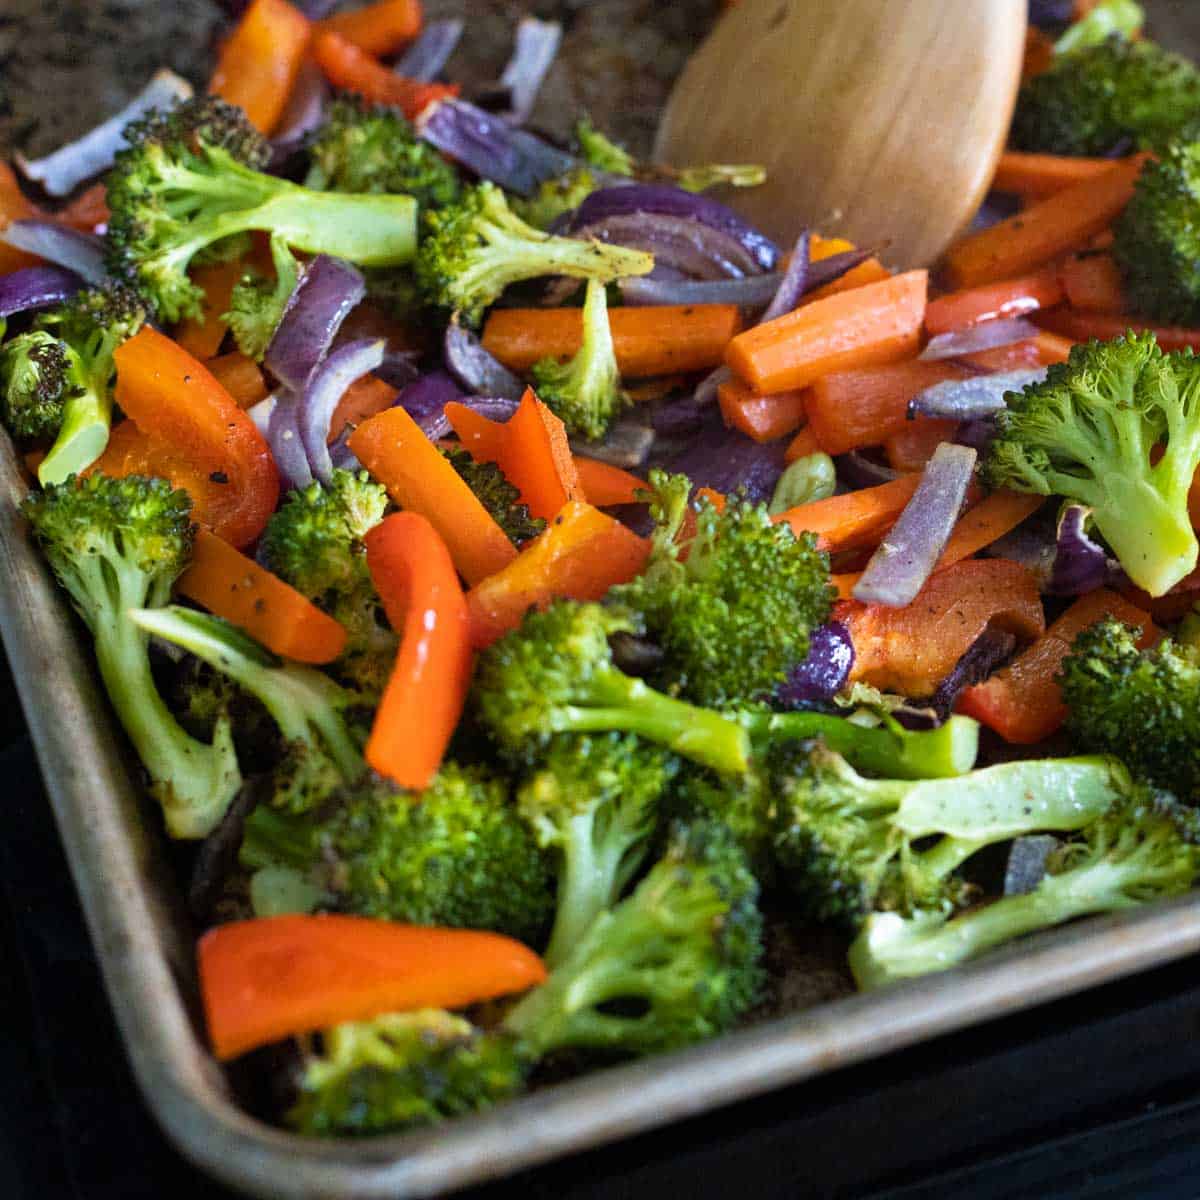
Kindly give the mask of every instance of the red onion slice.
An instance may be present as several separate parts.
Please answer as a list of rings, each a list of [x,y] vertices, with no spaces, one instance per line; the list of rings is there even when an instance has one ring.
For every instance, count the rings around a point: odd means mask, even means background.
[[[54,221],[37,219],[14,220],[0,231],[0,241],[18,249],[37,256],[75,273],[88,284],[97,285],[103,283],[107,277],[103,261],[103,243],[96,235],[80,231]]]
[[[708,487],[725,495],[743,487],[748,499],[754,503],[769,503],[785,465],[785,453],[789,438],[760,444],[740,433],[726,429],[718,418],[692,436],[684,447],[661,464],[669,471],[686,474],[696,487]]]
[[[619,286],[624,303],[635,306],[706,304],[735,304],[742,307],[760,309],[767,305],[778,288],[781,276],[774,274],[756,275],[742,278],[711,280],[677,279],[657,277],[653,274],[646,276],[626,278],[619,281]]]
[[[267,440],[285,489],[297,489],[305,487],[314,480],[298,424],[297,408],[293,396],[278,397],[269,414],[267,424]]]
[[[592,441],[579,438],[570,438],[570,444],[573,452],[623,468],[639,467],[646,461],[655,439],[655,430],[633,416],[626,416],[615,421],[602,440]]]
[[[277,169],[302,146],[308,135],[322,123],[331,91],[323,73],[314,62],[306,60],[301,66],[272,140],[271,169]]]
[[[328,443],[333,414],[348,387],[360,378],[374,370],[382,361],[386,344],[383,339],[369,340],[364,339],[339,348],[329,355],[314,371],[306,387],[298,409],[297,422],[303,446],[312,475],[323,484],[330,483],[334,466]]]
[[[543,21],[530,17],[523,17],[518,24],[513,55],[504,70],[499,81],[502,87],[507,89],[511,97],[510,111],[504,115],[516,125],[523,125],[531,114],[538,92],[557,54],[562,37],[561,23]]]
[[[812,631],[809,641],[809,652],[804,661],[792,669],[786,681],[778,690],[775,697],[776,704],[785,709],[799,709],[830,700],[843,688],[855,661],[855,652],[849,629],[841,621],[832,621]]]
[[[919,356],[922,361],[935,361],[957,357],[1025,341],[1037,336],[1039,329],[1030,322],[1020,317],[991,319],[961,330],[956,330],[933,337]]]
[[[431,21],[424,28],[416,41],[411,44],[396,64],[394,70],[397,75],[420,82],[433,82],[442,71],[457,45],[463,32],[464,21],[455,19]]]
[[[840,456],[835,460],[838,479],[850,489],[857,489],[876,486],[893,481],[900,476],[900,472],[885,464],[879,462],[858,450]]]
[[[448,370],[468,394],[497,396],[518,402],[526,389],[524,383],[484,349],[478,337],[460,325],[456,315],[447,326],[443,344],[444,361]]]
[[[917,489],[890,532],[874,553],[853,591],[855,600],[901,608],[912,602],[929,577],[944,549],[960,511],[973,475],[977,456],[973,449],[943,442],[937,449],[926,468]]]
[[[277,404],[277,396],[269,395],[264,399],[246,410],[256,427],[265,439],[268,435],[270,418]]]
[[[450,426],[443,413],[446,403],[459,399],[463,393],[457,381],[446,371],[438,369],[424,374],[404,388],[397,397],[396,404],[406,410],[432,441],[445,436],[450,432]]]
[[[1004,398],[1007,393],[1018,392],[1028,385],[1043,381],[1047,375],[1044,368],[1022,371],[1002,372],[939,383],[923,391],[909,402],[909,417],[924,416],[956,420],[973,420],[989,417],[1006,407]]]
[[[0,276],[0,319],[22,312],[43,308],[60,303],[73,295],[80,288],[82,281],[74,273],[56,266],[33,266]]]
[[[654,255],[656,267],[673,269],[688,278],[699,280],[737,278],[760,273],[760,269],[752,256],[738,240],[722,230],[707,225],[692,218],[660,213],[616,214],[570,228],[570,236],[646,251]]]
[[[1108,556],[1103,548],[1089,536],[1086,525],[1092,510],[1080,504],[1070,504],[1064,507],[1057,523],[1054,561],[1049,580],[1045,590],[1047,594],[1061,596],[1078,596],[1116,583],[1124,578],[1124,572],[1116,560]]]

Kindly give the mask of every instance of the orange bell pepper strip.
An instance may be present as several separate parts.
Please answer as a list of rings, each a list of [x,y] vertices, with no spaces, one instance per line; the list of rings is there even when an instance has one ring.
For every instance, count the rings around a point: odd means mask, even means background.
[[[769,394],[805,387],[827,373],[893,362],[910,356],[917,351],[925,312],[928,273],[924,271],[913,271],[817,301],[743,332],[731,341],[725,354],[727,366],[758,392]]]
[[[0,160],[0,230],[13,221],[37,218],[45,216],[24,194],[20,188],[15,172],[7,162]],[[0,274],[6,274],[39,263],[40,258],[0,242]]]
[[[472,668],[467,606],[450,553],[431,522],[417,512],[402,512],[386,517],[365,536],[368,569],[392,627],[401,634],[401,643],[365,749],[365,759],[374,770],[404,788],[423,790],[436,774],[465,704]]]
[[[575,465],[581,489],[589,503],[599,508],[629,504],[638,502],[637,492],[647,489],[646,482],[633,474],[613,465],[583,456],[575,456]]]
[[[970,327],[986,320],[1021,316],[1062,303],[1064,296],[1064,284],[1057,266],[1050,265],[1028,275],[949,293],[929,302],[926,310],[925,329],[931,336]]]
[[[808,304],[842,292],[851,290],[890,278],[892,274],[876,257],[872,257],[834,280],[806,294],[800,304]],[[810,261],[818,261],[840,253],[851,251],[857,248],[852,242],[841,238],[826,238],[813,234],[810,238]]]
[[[1063,156],[1059,155],[1005,151],[1000,157],[991,186],[992,190],[1019,196],[1026,200],[1039,200],[1082,182],[1093,180],[1112,167],[1113,159]]]
[[[176,583],[176,591],[247,632],[278,656],[305,663],[324,664],[339,658],[345,647],[347,633],[341,624],[315,606],[299,592],[210,531],[198,530],[191,562]]]
[[[269,392],[263,372],[254,360],[236,350],[226,354],[209,358],[204,362],[207,368],[241,408],[245,410],[267,398]]]
[[[339,33],[327,30],[317,31],[312,41],[312,55],[325,76],[335,88],[356,93],[371,102],[400,108],[408,119],[415,120],[422,110],[434,101],[457,96],[460,90],[457,85],[419,82],[399,76]]]
[[[995,627],[1010,631],[1026,642],[1041,636],[1045,627],[1040,595],[1032,574],[1020,564],[1002,559],[965,560],[932,575],[914,601],[902,608],[847,602],[836,605],[834,616],[850,628],[856,659],[849,679],[915,698],[930,696],[986,628]]]
[[[262,532],[278,501],[279,475],[267,443],[251,420],[205,366],[167,337],[148,326],[117,348],[114,357],[117,373],[115,399],[130,420],[150,441],[171,447],[177,458],[193,463],[193,472],[206,472],[210,479],[207,501],[217,506],[206,514],[213,531],[238,548],[251,544]]]
[[[311,24],[299,10],[285,0],[253,0],[221,48],[207,91],[243,109],[250,122],[266,136],[274,132],[284,111],[310,40]]]
[[[769,396],[761,396],[735,377],[718,386],[719,405],[726,425],[739,430],[759,443],[770,442],[793,432],[804,423],[806,391],[802,390],[784,392]]]
[[[954,420],[923,417],[918,417],[905,423],[904,427],[884,439],[883,446],[889,464],[893,469],[906,473],[923,470],[939,445],[944,442],[954,441],[960,423]]]
[[[920,475],[914,474],[880,485],[794,507],[774,518],[777,522],[786,522],[798,536],[806,531],[816,534],[820,548],[829,552],[860,548],[876,544],[895,522],[915,491],[920,481]]]
[[[174,340],[196,358],[207,359],[217,355],[229,326],[224,317],[230,307],[233,289],[246,270],[246,263],[239,259],[200,265],[191,271],[192,282],[202,291],[200,318],[185,317],[175,329]]]
[[[1064,307],[1037,316],[1037,323],[1045,329],[1076,342],[1084,342],[1092,339],[1109,340],[1122,336],[1128,330],[1139,332],[1149,331],[1154,334],[1160,348],[1168,352],[1189,349],[1200,352],[1200,328],[1159,325],[1136,317],[1110,313],[1082,311],[1069,307]]]
[[[1077,634],[1109,615],[1142,632],[1138,644],[1143,649],[1162,636],[1147,613],[1110,590],[1100,589],[1078,599],[1023,653],[987,680],[963,692],[957,704],[957,711],[975,718],[1014,745],[1036,744],[1056,732],[1068,715],[1056,678]]]
[[[612,586],[630,581],[643,570],[650,551],[650,542],[587,503],[569,502],[540,535],[529,542],[509,566],[473,587],[467,597],[472,644],[480,650],[519,625],[530,608],[546,608],[556,597],[587,601],[601,599]]]
[[[424,515],[442,537],[459,572],[471,585],[503,568],[517,556],[516,548],[455,470],[403,408],[394,406],[361,423],[349,439],[349,447],[368,471],[386,487],[391,497],[402,509]]]
[[[469,930],[420,927],[349,915],[324,914],[279,916],[232,922],[207,931],[198,942],[197,955],[201,995],[210,1039],[217,1057],[224,1062],[273,1041],[388,1012],[440,1008],[453,1009],[526,990],[544,981],[547,973],[541,959],[524,945],[503,935]]]
[[[1122,274],[1111,254],[1091,252],[1067,257],[1059,266],[1059,276],[1069,304],[1076,310],[1110,313],[1120,313],[1126,311]]]
[[[964,364],[989,372],[1011,371],[1047,366],[1054,363],[1067,361],[1073,341],[1042,330],[1035,337],[1016,343],[963,356],[961,360]]]
[[[377,57],[387,57],[396,53],[420,33],[423,17],[420,0],[380,0],[361,8],[335,14],[318,21],[315,27],[317,31],[337,33],[367,54]]]

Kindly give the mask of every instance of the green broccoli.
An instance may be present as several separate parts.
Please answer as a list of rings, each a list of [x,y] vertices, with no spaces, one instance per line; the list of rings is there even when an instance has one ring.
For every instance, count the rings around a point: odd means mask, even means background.
[[[55,437],[62,426],[66,398],[74,388],[71,378],[72,362],[63,343],[50,333],[36,329],[18,336],[0,348],[0,417],[14,439],[42,440]]]
[[[1194,814],[1167,798],[1153,796],[1136,791],[1054,853],[1048,864],[1049,872],[1032,892],[1004,897],[984,907],[956,916],[947,908],[922,909],[906,917],[894,911],[871,914],[849,951],[849,962],[857,983],[865,990],[915,976],[947,969],[1015,938],[1088,915],[1115,912],[1187,892],[1200,872],[1200,851],[1194,843]]]
[[[673,826],[665,853],[626,900],[596,918],[544,984],[529,993],[506,1015],[502,1029],[516,1037],[524,1054],[537,1059],[552,1051],[572,1047],[626,1054],[645,1054],[676,1048],[723,1033],[755,1002],[761,982],[762,922],[757,906],[758,887],[738,847],[719,825],[700,823]]]
[[[582,315],[583,335],[581,348],[569,361],[561,362],[554,358],[540,359],[531,369],[532,384],[539,397],[563,422],[568,432],[592,439],[602,439],[615,417],[629,401],[622,389],[609,320],[605,285],[593,279],[588,281]]]
[[[1054,44],[1055,54],[1064,54],[1086,46],[1102,43],[1114,33],[1124,38],[1132,38],[1145,24],[1145,10],[1134,0],[1100,0],[1083,16],[1070,24]]]
[[[241,852],[242,865],[253,869],[271,866],[292,867],[316,885],[331,909],[417,924],[494,930],[532,942],[537,940],[549,921],[553,905],[548,861],[513,805],[506,780],[485,768],[447,762],[425,791],[412,794],[369,778],[350,788],[333,790],[306,812],[289,812],[272,804],[260,805],[247,818]]]
[[[612,907],[643,864],[657,821],[657,804],[677,772],[678,760],[671,754],[629,735],[610,734],[587,737],[559,737],[551,745],[541,766],[518,790],[518,808],[542,846],[557,851],[559,862],[557,908],[553,931],[544,958],[552,967],[563,961],[601,911]]]
[[[545,519],[531,516],[527,505],[521,502],[519,490],[510,483],[496,462],[477,462],[467,450],[457,447],[442,450],[443,454],[496,522],[514,544],[518,546],[541,533],[545,527]]]
[[[300,265],[290,251],[285,238],[274,234],[270,240],[274,271],[274,279],[252,268],[245,273],[232,290],[229,310],[224,316],[241,352],[258,361],[262,360],[299,282]]]
[[[241,778],[227,720],[218,723],[211,746],[189,736],[178,724],[158,692],[151,669],[148,635],[131,620],[129,610],[166,605],[173,583],[190,558],[194,530],[189,497],[164,481],[134,476],[118,479],[96,474],[80,482],[73,478],[30,495],[21,507],[55,573],[93,636],[100,674],[117,715],[150,776],[152,792],[163,807],[169,834],[181,838],[203,838],[217,825],[240,786]]]
[[[302,1133],[317,1136],[369,1135],[431,1123],[486,1108],[522,1090],[526,1068],[511,1039],[486,1036],[464,1019],[438,1009],[387,1014],[369,1020],[342,1024],[321,1032],[319,1050],[310,1036],[303,1041],[304,1056],[298,1098],[285,1115],[286,1124]]]
[[[540,230],[548,230],[560,218],[572,212],[594,191],[603,184],[589,168],[580,166],[573,168],[563,174],[543,181],[530,198],[515,198],[512,202],[513,209],[521,219]]]
[[[608,637],[619,632],[641,633],[641,625],[634,614],[597,604],[560,600],[541,612],[529,612],[520,626],[490,646],[478,659],[472,697],[482,722],[508,758],[532,766],[557,733],[630,732],[683,756],[721,772],[743,772],[749,764],[749,737],[735,721],[653,691],[642,680],[625,674],[614,665]]]
[[[653,257],[643,252],[593,241],[551,236],[525,223],[510,209],[502,191],[486,181],[466,191],[458,203],[424,214],[424,233],[416,261],[416,280],[429,306],[460,312],[464,320],[473,325],[509,285],[550,274],[610,282],[621,277],[647,274],[653,267]]]
[[[1200,362],[1187,354],[1163,355],[1152,333],[1128,333],[1122,338],[1072,347],[1068,363],[1052,365],[1045,381],[1007,395],[1007,408],[996,416],[996,434],[981,464],[989,485],[1079,501],[1092,508],[1095,524],[1132,580],[1154,597],[1164,594],[1195,568],[1199,547],[1188,515],[1188,492],[1200,461]],[[1159,443],[1166,443],[1162,458],[1152,466],[1150,453]]]
[[[327,254],[366,266],[393,266],[411,260],[416,249],[417,202],[409,196],[361,195],[316,191],[261,172],[269,152],[266,141],[252,128],[241,111],[214,97],[203,95],[168,110],[152,112],[124,129],[129,146],[119,152],[106,180],[107,198],[112,214],[105,239],[109,272],[137,287],[165,321],[200,315],[201,290],[187,277],[188,266],[199,254],[221,254],[251,230],[268,231],[299,252]]]
[[[809,631],[827,619],[834,594],[829,581],[828,557],[817,550],[812,534],[795,535],[786,523],[773,523],[765,507],[732,495],[720,511],[705,498],[695,504],[695,534],[680,539],[692,485],[686,476],[650,472],[651,510],[656,522],[650,559],[642,575],[612,591],[612,598],[641,614],[648,630],[666,653],[656,684],[699,703],[718,706],[758,701],[771,694],[809,653]]]
[[[423,210],[456,201],[462,189],[456,170],[433,146],[416,138],[411,126],[398,109],[370,105],[357,97],[343,96],[334,101],[308,147],[310,166],[303,186],[321,191],[334,190],[346,193],[382,193],[411,195]]]
[[[608,174],[631,177],[637,172],[637,162],[625,147],[609,138],[594,126],[589,117],[585,115],[577,120],[575,127],[575,138],[582,156],[589,164]]]
[[[1115,35],[1098,44],[1088,45],[1057,55],[1050,68],[1027,81],[1020,90],[1010,134],[1011,146],[1020,151],[1079,156],[1104,156],[1131,142],[1142,148],[1162,149],[1183,126],[1200,114],[1200,74],[1192,64],[1149,41],[1129,41]]]

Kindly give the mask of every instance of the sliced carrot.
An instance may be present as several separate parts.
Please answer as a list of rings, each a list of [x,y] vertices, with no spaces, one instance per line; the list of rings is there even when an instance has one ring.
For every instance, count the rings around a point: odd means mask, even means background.
[[[224,355],[208,358],[204,364],[242,409],[249,409],[266,398],[269,392],[263,372],[255,361],[237,350]]]
[[[353,382],[346,390],[335,408],[330,424],[329,441],[333,441],[343,433],[347,427],[356,427],[364,421],[393,406],[399,391],[374,375],[366,375]]]
[[[450,554],[431,522],[417,512],[392,513],[365,535],[368,569],[391,625],[402,638],[365,750],[366,760],[374,770],[402,787],[419,790],[428,786],[439,768],[465,705],[472,669],[467,604]]]
[[[1025,49],[1022,67],[1022,79],[1028,79],[1042,73],[1051,66],[1054,56],[1054,42],[1042,29],[1032,25],[1027,28]]]
[[[876,257],[871,257],[837,279],[814,290],[805,296],[802,303],[806,304],[890,278],[892,274]],[[810,261],[817,261],[841,253],[857,249],[853,243],[841,238],[823,238],[815,234],[810,237]]]
[[[1064,307],[1037,317],[1038,324],[1055,333],[1078,343],[1094,339],[1105,341],[1122,336],[1127,330],[1153,332],[1160,348],[1166,351],[1189,349],[1200,351],[1200,328],[1158,325],[1135,317],[1109,313],[1081,311],[1073,308]]]
[[[337,32],[322,30],[312,38],[312,54],[319,67],[334,87],[359,94],[371,102],[399,107],[411,121],[426,107],[437,100],[457,96],[460,90],[457,85],[421,82],[399,76]]]
[[[794,431],[804,422],[806,392],[802,390],[783,392],[770,396],[759,395],[740,380],[734,378],[720,384],[718,388],[719,405],[726,425],[739,430],[761,444],[773,441]]]
[[[1093,252],[1068,256],[1059,266],[1059,275],[1068,301],[1073,309],[1113,314],[1124,312],[1126,307],[1121,273],[1111,254]]]
[[[617,307],[609,310],[609,321],[620,374],[633,378],[705,370],[721,364],[727,346],[742,327],[741,309],[733,305]],[[485,349],[513,371],[528,371],[540,358],[566,359],[577,353],[582,343],[582,309],[573,308],[494,309],[486,320],[482,339]]]
[[[1109,615],[1143,632],[1138,646],[1150,645],[1160,635],[1147,613],[1105,588],[1081,597],[1057,619],[1043,635],[1012,662],[984,682],[964,691],[958,702],[957,711],[973,717],[1013,744],[1034,744],[1053,734],[1068,716],[1056,678],[1077,634]]]
[[[774,520],[787,523],[797,535],[807,531],[816,533],[820,547],[830,552],[859,548],[875,544],[897,519],[919,484],[921,476],[914,474],[884,484],[797,506],[779,515]]]
[[[911,360],[880,366],[828,373],[814,382],[808,392],[807,409],[809,425],[822,449],[833,456],[870,445],[877,445],[906,427],[909,402],[924,390],[939,383],[966,378],[971,372],[960,366],[945,361],[926,362]]]
[[[785,460],[790,463],[809,456],[813,454],[822,452],[821,448],[811,427],[806,426],[800,430],[789,444],[785,453]]]
[[[957,288],[972,287],[1020,275],[1086,243],[1088,239],[1108,226],[1127,204],[1147,156],[1141,153],[1113,164],[1107,172],[1056,193],[989,228],[970,234],[951,248],[946,257],[947,270]]]
[[[637,502],[637,491],[646,489],[647,485],[644,480],[614,465],[590,458],[576,455],[575,463],[580,486],[589,503],[599,508],[628,504]]]
[[[726,352],[726,362],[736,374],[761,393],[768,394],[805,387],[827,373],[896,361],[912,355],[917,348],[924,316],[928,278],[926,271],[914,271],[826,298],[743,332],[731,341]]]
[[[1036,337],[1008,345],[963,356],[961,360],[964,364],[990,372],[1010,371],[1040,367],[1067,360],[1073,342],[1043,329]]]
[[[101,181],[89,187],[54,215],[58,221],[85,232],[93,232],[99,225],[108,223],[111,214],[106,201],[106,185]]]
[[[189,353],[200,359],[207,359],[217,355],[229,327],[223,316],[229,311],[233,289],[246,270],[246,263],[240,259],[206,264],[194,268],[191,274],[192,281],[203,293],[200,318],[186,318],[175,328],[174,339]]]
[[[678,374],[642,379],[626,385],[624,389],[629,401],[633,404],[651,403],[665,398],[688,387],[690,380],[686,375]]]
[[[1040,200],[1072,186],[1092,180],[1103,174],[1113,166],[1113,159],[1079,157],[1007,151],[1000,156],[991,186],[993,190],[1020,196],[1026,200]]]
[[[209,84],[209,92],[243,109],[251,123],[266,135],[273,133],[282,115],[309,43],[311,27],[307,18],[286,0],[253,0],[219,51],[217,63]]]
[[[4,228],[12,221],[38,218],[44,215],[22,192],[15,173],[8,163],[0,158],[0,229]],[[0,243],[0,274],[6,274],[36,264],[42,260],[28,253]]]
[[[301,662],[321,664],[331,662],[343,652],[347,633],[341,624],[323,612],[299,592],[216,535],[202,528],[197,534],[191,562],[175,585],[178,592],[242,629],[278,655]]]
[[[378,57],[386,57],[396,53],[420,32],[423,14],[419,0],[381,0],[361,8],[334,14],[317,22],[316,31],[337,33],[366,53]]]
[[[472,645],[483,649],[518,625],[530,608],[543,608],[558,597],[585,601],[601,599],[612,586],[632,580],[644,567],[650,550],[649,542],[591,505],[572,501],[551,521],[544,532],[527,544],[508,567],[473,587],[467,596]]]
[[[929,334],[935,335],[969,327],[985,320],[1020,316],[1061,303],[1064,298],[1064,287],[1058,269],[1052,265],[1028,275],[950,293],[928,302],[925,318],[925,328]]]
[[[958,421],[924,417],[918,417],[905,423],[904,427],[887,437],[883,443],[888,463],[893,469],[904,472],[922,471],[938,446],[944,442],[953,441],[959,426]]]
[[[521,943],[501,935],[479,931],[420,927],[346,915],[283,915],[228,923],[204,933],[197,946],[200,989],[210,1038],[217,1058],[227,1060],[284,1038],[390,1012],[438,1008],[454,1009],[525,990],[544,981],[547,972],[539,957]]]

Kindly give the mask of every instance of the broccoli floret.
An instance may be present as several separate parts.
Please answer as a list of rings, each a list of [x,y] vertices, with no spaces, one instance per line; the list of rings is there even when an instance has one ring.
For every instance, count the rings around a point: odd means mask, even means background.
[[[299,281],[300,268],[282,236],[272,235],[271,249],[274,266],[274,279],[254,269],[247,271],[232,289],[229,311],[224,315],[240,351],[259,362],[263,359]]]
[[[411,195],[423,210],[456,201],[462,188],[456,170],[433,146],[416,138],[411,125],[397,109],[371,105],[356,97],[339,97],[330,107],[325,122],[317,131],[308,149],[311,164],[303,185],[316,190],[335,190],[347,193],[382,193]]]
[[[1116,36],[1057,56],[1049,69],[1027,81],[1021,88],[1010,133],[1011,144],[1016,150],[1078,156],[1104,156],[1132,141],[1139,147],[1161,149],[1183,125],[1200,114],[1200,74],[1192,64],[1149,41],[1132,42]]]
[[[340,676],[367,696],[382,694],[397,647],[397,637],[380,619],[380,604],[367,565],[363,538],[384,516],[388,503],[387,491],[364,471],[335,470],[327,487],[317,482],[289,493],[266,527],[260,546],[260,556],[266,566],[339,621],[347,630],[347,647],[335,667]]]
[[[365,1021],[345,1023],[324,1031],[318,1039],[307,1038],[298,1099],[285,1115],[287,1124],[301,1133],[318,1136],[369,1135],[431,1123],[486,1108],[522,1090],[525,1067],[511,1039],[486,1036],[464,1019],[438,1009],[388,1014]]]
[[[272,233],[296,251],[327,254],[366,266],[394,266],[410,260],[415,252],[417,204],[410,196],[354,195],[317,191],[263,173],[269,148],[239,110],[212,96],[202,96],[165,111],[155,111],[125,128],[128,147],[120,151],[106,180],[107,199],[112,212],[106,237],[108,271],[136,286],[166,322],[200,314],[201,290],[187,277],[188,266],[196,256],[256,229]]]
[[[603,284],[594,279],[588,281],[582,314],[583,334],[580,350],[566,362],[545,358],[535,363],[531,371],[532,383],[539,397],[563,422],[569,432],[591,439],[600,439],[606,434],[612,421],[629,400],[622,390],[609,320],[606,292]]]
[[[545,527],[545,519],[531,516],[527,505],[521,502],[519,490],[510,483],[496,462],[477,462],[467,450],[460,448],[451,448],[441,451],[482,505],[514,544],[518,546],[541,533]]]
[[[523,998],[506,1016],[503,1026],[533,1058],[570,1046],[626,1054],[646,1054],[675,1048],[721,1034],[755,1002],[761,983],[762,921],[757,907],[758,887],[739,848],[720,825],[700,823],[673,826],[665,853],[628,898],[598,917],[546,982]]]
[[[73,362],[62,342],[50,333],[40,330],[32,330],[14,338],[0,349],[0,413],[5,427],[15,439],[47,439],[56,436],[63,423],[65,401],[76,385],[72,377]]]
[[[986,768],[958,778],[918,781],[864,778],[839,755],[818,743],[778,766],[772,777],[775,794],[775,851],[780,875],[814,919],[856,927],[873,911],[957,906],[967,893],[954,871],[982,847],[1034,832],[1078,830],[1101,815],[1133,788],[1127,773],[1114,758],[1019,760]],[[936,836],[932,847],[917,849],[917,844]]]
[[[632,613],[591,603],[557,601],[544,611],[529,613],[519,627],[494,643],[478,659],[473,695],[480,719],[506,756],[519,763],[534,764],[556,733],[630,732],[720,772],[743,772],[748,766],[749,740],[744,728],[720,715],[665,696],[614,666],[608,638],[617,632],[642,633],[641,625]]]
[[[653,267],[653,257],[641,251],[589,241],[548,235],[524,222],[510,209],[501,190],[486,181],[467,191],[457,203],[424,214],[424,232],[416,262],[416,280],[429,306],[459,311],[466,322],[473,324],[509,285],[542,276],[559,275],[610,282],[621,277],[647,274]]]
[[[165,481],[134,476],[116,479],[97,474],[80,482],[73,478],[30,495],[21,507],[55,573],[93,636],[100,674],[117,715],[150,776],[152,792],[163,807],[169,834],[182,838],[204,837],[217,825],[240,786],[241,779],[227,721],[218,723],[211,746],[190,737],[178,724],[157,690],[151,670],[148,635],[131,620],[129,610],[163,606],[169,601],[172,585],[190,558],[193,535],[190,499]]]
[[[505,780],[484,767],[464,766],[449,762],[422,793],[409,793],[370,779],[325,796],[325,802],[304,813],[290,813],[271,805],[261,805],[247,818],[240,859],[246,867],[287,866],[307,874],[328,897],[328,907],[355,914],[421,924],[494,930],[534,942],[548,923],[553,905],[548,861],[517,812]]]
[[[992,486],[1080,501],[1092,509],[1095,524],[1131,578],[1153,596],[1161,596],[1195,568],[1199,546],[1188,515],[1188,492],[1200,461],[1200,362],[1187,353],[1163,356],[1152,333],[1128,333],[1122,338],[1072,347],[1068,363],[1052,365],[1045,381],[1007,395],[1007,408],[995,416],[996,434],[983,460],[984,475]],[[1151,452],[1159,443],[1166,443],[1162,458],[1152,465]]]
[[[644,862],[656,823],[658,802],[676,773],[679,761],[671,754],[628,735],[612,734],[587,737],[560,737],[553,742],[542,765],[518,790],[518,808],[542,846],[556,851],[559,859],[557,907],[553,931],[544,958],[552,967],[566,958],[598,913],[614,905]]]
[[[786,523],[773,523],[765,507],[733,495],[720,511],[705,498],[695,504],[695,533],[680,539],[692,484],[686,477],[651,471],[652,511],[656,521],[650,558],[642,576],[614,590],[613,598],[641,613],[649,631],[666,653],[657,684],[705,705],[722,705],[757,701],[770,694],[808,654],[810,630],[827,620],[834,593],[829,581],[828,557],[816,549],[815,538],[807,533],[797,537]]]
[[[1079,634],[1064,662],[1059,681],[1069,712],[1067,727],[1082,748],[1120,756],[1134,772],[1161,787],[1169,788],[1185,798],[1200,798],[1200,653],[1167,638],[1154,649],[1139,651],[1136,634],[1127,626],[1110,618]]]
[[[634,176],[637,166],[636,161],[626,148],[609,138],[594,126],[589,117],[583,116],[575,124],[575,137],[582,156],[590,165],[610,174],[624,176]]]
[[[559,218],[573,211],[594,191],[603,184],[588,167],[575,167],[561,175],[543,181],[533,195],[527,199],[517,198],[512,201],[513,209],[521,219],[541,230],[549,230]]]
[[[1194,843],[1194,819],[1171,799],[1136,791],[1051,856],[1046,877],[1029,893],[1004,897],[985,907],[956,916],[946,909],[923,909],[906,916],[893,912],[871,914],[851,947],[848,960],[859,987],[869,989],[906,978],[947,969],[1013,939],[1087,915],[1114,912],[1188,891],[1200,871],[1200,851]]]
[[[1131,39],[1145,24],[1145,10],[1134,0],[1100,0],[1083,16],[1071,23],[1054,44],[1055,54],[1062,54],[1087,46],[1101,43],[1114,34]]]

